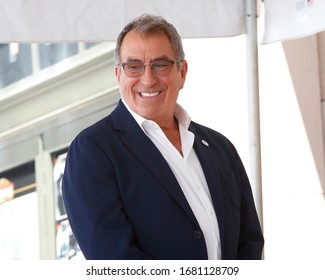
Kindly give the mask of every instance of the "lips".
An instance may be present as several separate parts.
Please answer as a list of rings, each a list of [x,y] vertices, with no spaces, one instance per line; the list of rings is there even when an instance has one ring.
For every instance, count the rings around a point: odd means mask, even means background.
[[[161,93],[159,92],[151,92],[153,93],[140,92],[141,96],[144,97],[154,97],[159,95]]]

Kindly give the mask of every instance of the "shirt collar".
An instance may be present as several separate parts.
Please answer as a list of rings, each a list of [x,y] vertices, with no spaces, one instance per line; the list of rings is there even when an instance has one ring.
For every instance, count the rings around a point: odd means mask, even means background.
[[[190,117],[183,107],[177,103],[175,109],[174,115],[175,117],[178,121],[179,125],[184,127],[187,131],[189,127],[191,122],[191,118]],[[138,124],[145,133],[144,123],[146,122],[150,122],[155,123],[154,121],[148,120],[144,118],[138,114],[133,111],[127,104],[123,98],[122,97],[122,102]]]

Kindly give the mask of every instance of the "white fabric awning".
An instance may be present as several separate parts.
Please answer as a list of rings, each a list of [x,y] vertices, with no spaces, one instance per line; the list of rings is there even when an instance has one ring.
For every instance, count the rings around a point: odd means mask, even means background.
[[[290,40],[311,35],[325,30],[325,0],[264,0],[265,8],[265,25],[264,34],[262,42],[265,44],[280,41]]]
[[[161,1],[155,0],[38,0],[0,0],[0,42],[56,42],[79,41],[112,41],[116,39],[119,33],[126,23],[144,13],[149,13],[162,16],[173,24],[183,38],[212,37],[223,37],[239,35],[244,33],[245,26],[244,7],[244,0],[167,0]]]

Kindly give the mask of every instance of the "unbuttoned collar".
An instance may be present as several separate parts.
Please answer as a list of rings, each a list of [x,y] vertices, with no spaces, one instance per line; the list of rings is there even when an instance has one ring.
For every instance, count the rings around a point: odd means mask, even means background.
[[[191,122],[191,118],[190,117],[183,107],[177,103],[175,109],[174,115],[178,122],[178,124],[188,130],[189,127]],[[124,99],[122,99],[122,102],[138,124],[145,133],[145,123],[150,125],[159,127],[158,124],[151,120],[148,120],[136,113],[128,106]]]

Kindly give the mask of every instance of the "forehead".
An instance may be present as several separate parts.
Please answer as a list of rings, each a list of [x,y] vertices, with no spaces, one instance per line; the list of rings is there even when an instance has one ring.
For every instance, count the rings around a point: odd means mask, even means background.
[[[121,56],[122,60],[131,58],[138,59],[153,59],[156,57],[165,56],[171,59],[175,57],[174,52],[172,46],[168,37],[165,33],[140,34],[134,30],[132,30],[126,34],[121,45]]]

